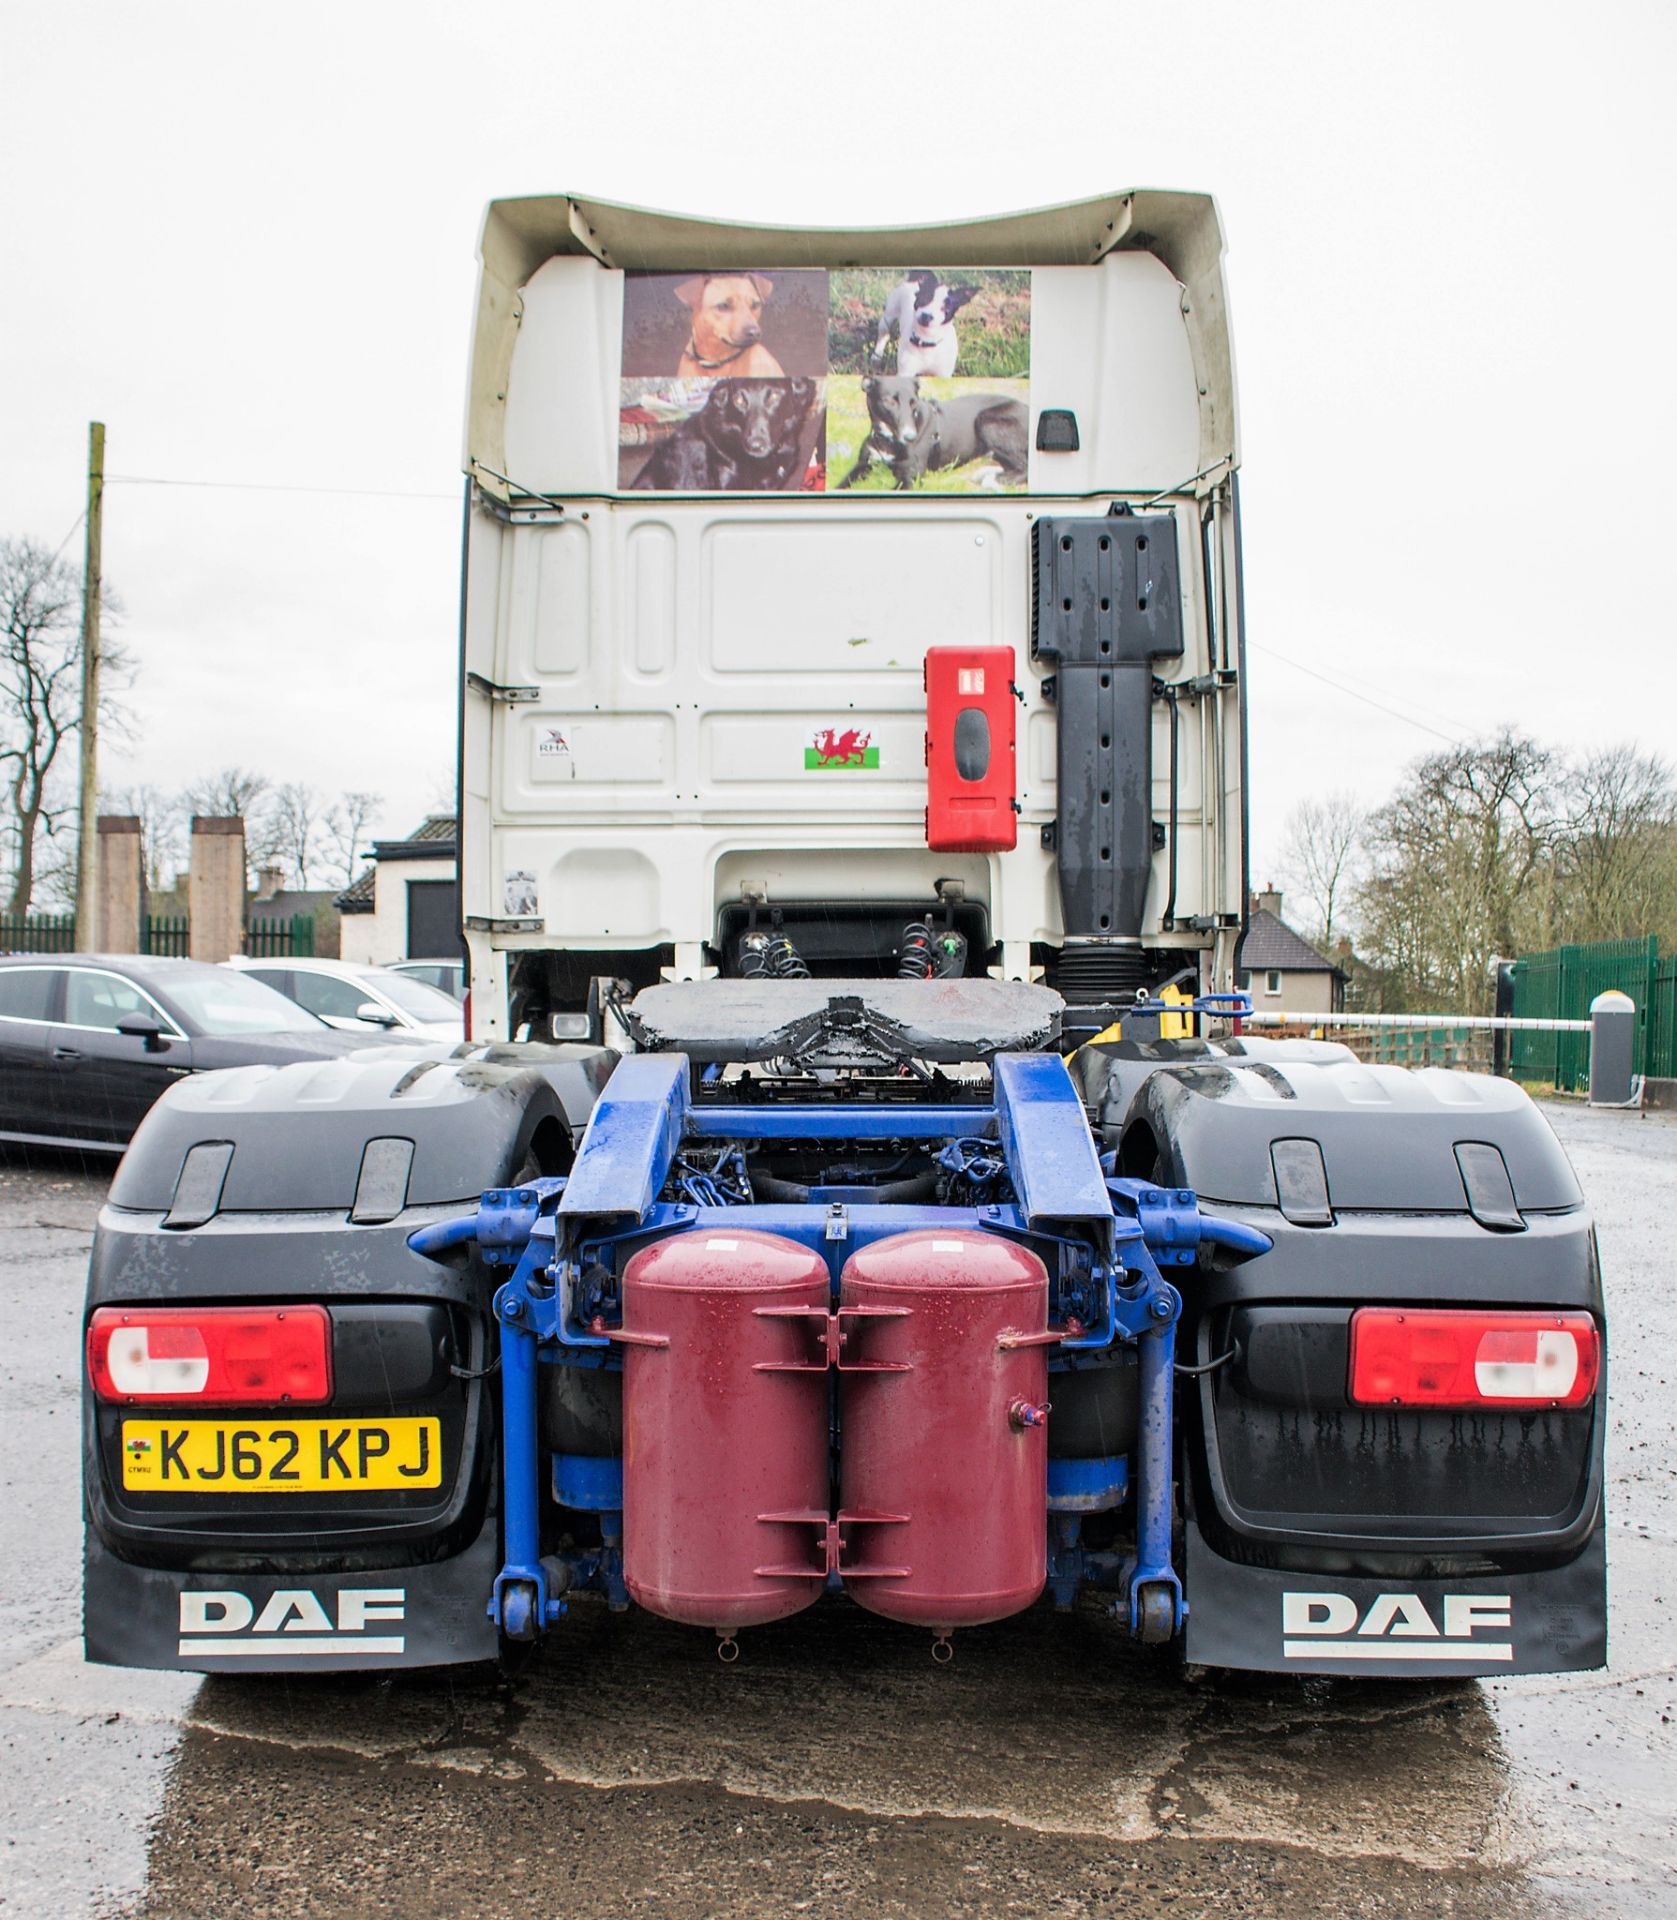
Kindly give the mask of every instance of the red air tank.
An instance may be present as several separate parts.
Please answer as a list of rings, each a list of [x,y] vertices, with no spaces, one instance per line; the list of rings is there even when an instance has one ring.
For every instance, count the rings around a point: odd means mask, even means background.
[[[828,1376],[824,1359],[812,1357],[811,1327],[827,1318],[830,1282],[824,1260],[789,1239],[759,1231],[697,1229],[670,1236],[633,1256],[624,1272],[624,1563],[627,1588],[637,1603],[665,1617],[726,1632],[793,1614],[820,1597],[825,1582],[810,1524],[828,1514]]]
[[[1030,1605],[1044,1587],[1046,1559],[1047,1270],[1027,1248],[981,1231],[931,1228],[891,1237],[851,1255],[841,1276],[841,1309],[873,1310],[855,1320],[841,1367],[842,1483],[840,1519],[865,1523],[846,1527],[845,1586],[856,1603],[886,1617],[945,1630],[1004,1618]]]

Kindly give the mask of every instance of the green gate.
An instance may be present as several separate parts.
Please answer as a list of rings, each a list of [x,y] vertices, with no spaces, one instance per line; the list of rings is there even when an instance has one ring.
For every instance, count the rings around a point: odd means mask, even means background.
[[[1677,952],[1659,960],[1654,977],[1647,1029],[1648,1035],[1646,1074],[1655,1078],[1677,1078]]]
[[[1588,1020],[1591,1001],[1610,988],[1629,994],[1637,1008],[1634,1068],[1639,1073],[1665,1077],[1677,1071],[1672,1063],[1677,991],[1672,959],[1660,964],[1656,936],[1564,946],[1547,952],[1518,956],[1514,971],[1514,1017]],[[1518,1080],[1547,1082],[1558,1090],[1577,1092],[1588,1090],[1589,1034],[1516,1030],[1511,1035],[1511,1071]],[[1665,1012],[1663,1026],[1659,1019],[1663,991]]]
[[[151,956],[189,957],[189,921],[187,915],[157,915],[148,913],[145,922],[144,952]]]
[[[0,952],[24,952],[28,953],[71,952],[75,950],[75,917],[73,913],[58,914],[23,913],[0,915]]]
[[[312,915],[303,914],[284,919],[255,919],[248,924],[244,940],[244,952],[247,957],[264,958],[289,957],[313,957],[315,953],[315,921]]]

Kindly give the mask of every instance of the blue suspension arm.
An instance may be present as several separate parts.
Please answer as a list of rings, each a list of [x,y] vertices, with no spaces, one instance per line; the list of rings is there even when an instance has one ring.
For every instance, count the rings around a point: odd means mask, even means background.
[[[1122,1293],[1118,1319],[1138,1346],[1140,1402],[1137,1471],[1137,1523],[1135,1556],[1125,1569],[1130,1627],[1145,1642],[1168,1640],[1180,1630],[1188,1610],[1172,1563],[1172,1514],[1175,1340],[1182,1309],[1182,1295],[1162,1276],[1161,1267],[1192,1265],[1202,1242],[1250,1255],[1266,1253],[1273,1243],[1267,1234],[1243,1224],[1205,1217],[1192,1191],[1114,1175],[1105,1181],[1118,1221],[1118,1254],[1137,1282]],[[1140,1233],[1123,1234],[1126,1215]]]

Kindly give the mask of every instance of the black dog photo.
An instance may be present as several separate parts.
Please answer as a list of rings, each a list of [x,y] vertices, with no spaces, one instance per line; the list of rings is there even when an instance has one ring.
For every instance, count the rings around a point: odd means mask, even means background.
[[[819,490],[822,485],[822,382],[800,377],[721,378],[713,381],[624,381],[620,428],[619,485],[625,489],[674,492]]]
[[[1028,382],[944,380],[894,374],[829,380],[828,455],[834,491],[855,488],[952,492],[1024,489],[1028,480],[1029,444]]]

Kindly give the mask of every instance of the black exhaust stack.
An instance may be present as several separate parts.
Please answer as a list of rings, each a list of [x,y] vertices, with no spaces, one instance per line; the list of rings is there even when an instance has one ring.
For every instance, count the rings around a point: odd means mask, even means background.
[[[1055,843],[1066,946],[1061,958],[1061,990],[1076,999],[1104,998],[1145,983],[1149,975],[1140,940],[1156,836],[1152,810],[1152,721],[1154,661],[1183,655],[1180,582],[1174,518],[1115,511],[1106,517],[1042,518],[1035,524],[1033,657],[1054,666],[1053,695],[1058,711],[1058,795]]]

